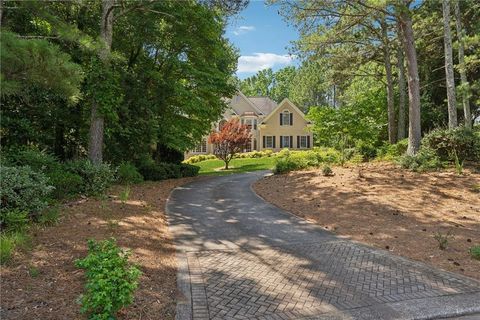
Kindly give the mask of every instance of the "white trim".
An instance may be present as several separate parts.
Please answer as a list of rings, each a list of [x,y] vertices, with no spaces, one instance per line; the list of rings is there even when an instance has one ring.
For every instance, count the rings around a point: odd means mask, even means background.
[[[304,121],[308,123],[309,121],[305,119],[305,114],[294,104],[287,98],[285,98],[282,102],[265,117],[262,121],[262,123],[266,123],[273,115],[277,113],[277,111],[284,107],[284,104],[288,103],[302,118]]]

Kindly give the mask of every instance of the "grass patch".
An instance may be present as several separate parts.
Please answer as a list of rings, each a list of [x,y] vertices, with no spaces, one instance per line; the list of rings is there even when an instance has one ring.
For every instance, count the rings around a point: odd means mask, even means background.
[[[18,248],[26,250],[30,247],[31,243],[31,239],[25,231],[17,231],[5,233],[0,235],[0,264],[7,264],[11,259],[13,255],[14,249]]]
[[[271,170],[274,166],[274,157],[267,157],[263,158],[237,158],[232,160],[229,165],[230,169],[228,170],[218,170],[224,167],[224,161],[216,159],[210,160],[206,160],[194,164],[200,168],[199,175],[225,175],[235,173],[241,173],[254,171],[261,170]]]

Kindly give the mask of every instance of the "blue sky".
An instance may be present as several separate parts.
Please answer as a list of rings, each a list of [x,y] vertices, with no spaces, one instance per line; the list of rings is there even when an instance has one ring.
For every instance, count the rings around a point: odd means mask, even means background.
[[[268,6],[262,1],[251,0],[247,8],[242,11],[236,17],[232,17],[229,22],[226,33],[227,38],[240,50],[240,55],[237,74],[241,80],[252,75],[262,69],[271,67],[274,71],[289,65],[296,65],[297,62],[294,57],[288,55],[288,49],[291,41],[298,39],[298,34],[294,27],[288,25],[278,13],[278,5]]]

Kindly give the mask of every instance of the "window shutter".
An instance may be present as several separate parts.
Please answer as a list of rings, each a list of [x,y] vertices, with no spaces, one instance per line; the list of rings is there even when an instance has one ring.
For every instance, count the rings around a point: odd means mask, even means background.
[[[283,136],[280,136],[280,148],[283,148]]]
[[[266,136],[263,136],[263,148],[266,148]]]
[[[289,147],[292,148],[293,148],[293,136],[290,136],[290,140]]]
[[[288,114],[290,115],[290,125],[293,126],[293,113]]]
[[[297,148],[300,148],[301,147],[300,142],[300,136],[297,136]]]
[[[272,137],[273,143],[273,148],[276,148],[276,136],[274,136]]]
[[[307,148],[310,148],[310,135],[308,135],[307,138]]]
[[[283,120],[282,113],[279,114],[280,118],[280,125],[283,125]]]

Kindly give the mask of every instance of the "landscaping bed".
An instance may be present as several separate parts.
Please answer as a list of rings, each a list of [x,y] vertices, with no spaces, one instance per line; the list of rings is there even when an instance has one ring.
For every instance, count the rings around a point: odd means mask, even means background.
[[[119,319],[174,319],[176,300],[176,272],[175,249],[168,231],[164,208],[168,195],[173,188],[191,181],[196,178],[184,178],[157,182],[147,182],[132,186],[128,198],[120,200],[120,194],[125,191],[125,186],[114,186],[103,199],[83,198],[61,206],[62,217],[55,226],[43,228],[35,227],[29,232],[32,238],[30,248],[26,250],[18,250],[10,263],[1,269],[1,286],[2,290],[0,319],[76,319],[87,318],[80,314],[80,306],[77,302],[78,297],[83,293],[85,280],[82,271],[74,266],[74,261],[87,255],[87,239],[104,239],[115,237],[120,247],[132,250],[131,261],[139,266],[142,273],[133,304],[119,314]]]
[[[320,169],[293,172],[286,174],[267,177],[254,184],[255,191],[266,200],[292,213],[317,223],[326,229],[339,235],[383,249],[402,256],[427,263],[443,269],[466,275],[480,280],[480,261],[472,258],[468,250],[475,245],[480,245],[480,174],[476,171],[465,168],[463,176],[452,171],[417,173],[404,170],[390,163],[381,163],[377,162],[348,167],[332,167],[334,176],[324,176]],[[435,236],[447,236],[447,249],[441,250]]]

